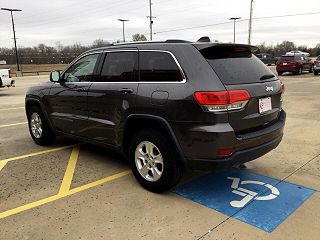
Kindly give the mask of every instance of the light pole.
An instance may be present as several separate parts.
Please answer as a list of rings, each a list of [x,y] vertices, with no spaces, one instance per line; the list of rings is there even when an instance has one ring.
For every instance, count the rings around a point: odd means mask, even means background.
[[[0,8],[2,9],[0,10],[6,11],[10,11],[11,15],[12,25],[13,29],[14,41],[15,49],[16,61],[17,67],[17,71],[20,71],[19,62],[17,47],[16,41],[15,28],[13,16],[13,12],[23,11],[19,9],[18,9]]]
[[[118,19],[118,21],[121,21],[123,25],[123,42],[125,42],[125,29],[124,31],[125,27],[124,29],[124,24],[126,21],[130,21],[126,19]]]
[[[234,44],[236,41],[236,21],[242,18],[240,17],[233,17],[228,20],[233,20],[234,22]]]
[[[248,40],[248,44],[251,45],[251,41],[252,29],[252,23],[253,7],[253,1],[255,0],[250,0],[250,11],[249,26]]]

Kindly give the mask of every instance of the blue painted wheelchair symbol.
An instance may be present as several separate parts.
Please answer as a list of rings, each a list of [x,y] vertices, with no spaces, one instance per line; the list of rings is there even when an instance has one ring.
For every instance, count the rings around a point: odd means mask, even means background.
[[[269,184],[264,183],[264,182],[249,180],[241,181],[240,183],[240,178],[238,178],[228,177],[228,179],[232,180],[231,188],[234,189],[232,192],[233,193],[243,197],[243,199],[239,201],[240,200],[234,200],[230,202],[230,206],[237,208],[241,208],[245,206],[248,203],[253,200],[266,201],[271,200],[277,198],[280,194],[279,190],[275,187]],[[260,185],[265,187],[272,191],[272,192],[265,196],[258,196],[257,197],[258,193],[238,186],[240,185],[253,184]]]
[[[314,190],[287,182],[257,174],[245,170],[235,169],[231,169],[227,171],[213,172],[208,174],[176,188],[173,191],[178,194],[197,203],[244,222],[268,232],[271,232],[288,217],[315,192]]]

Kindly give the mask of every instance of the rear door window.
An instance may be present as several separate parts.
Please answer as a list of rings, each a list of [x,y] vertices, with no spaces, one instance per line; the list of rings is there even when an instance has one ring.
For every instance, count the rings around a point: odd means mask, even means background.
[[[272,76],[273,74],[271,70],[253,54],[249,48],[233,46],[213,46],[215,47],[206,48],[200,51],[216,73],[222,82],[227,85],[244,84],[268,81],[272,80],[270,77],[265,80],[259,80],[264,76]]]
[[[105,58],[102,69],[100,77],[98,79],[99,82],[130,82],[134,81],[134,73],[135,65],[138,61],[138,53],[135,51],[121,51],[117,52],[108,52]]]
[[[140,81],[145,82],[169,82],[182,81],[183,79],[180,69],[171,54],[164,52],[140,51],[139,54]]]

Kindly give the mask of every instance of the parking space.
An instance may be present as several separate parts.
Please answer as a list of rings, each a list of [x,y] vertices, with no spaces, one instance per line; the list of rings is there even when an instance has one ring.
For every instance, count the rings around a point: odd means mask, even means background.
[[[42,76],[17,78],[16,88],[0,90],[0,239],[196,239],[318,239],[320,232],[320,137],[320,103],[318,99],[320,84],[320,76],[305,74],[298,76],[288,74],[280,77],[287,87],[284,97],[284,107],[288,113],[284,139],[278,148],[264,156],[246,165],[246,169],[233,169],[226,172],[198,172],[187,171],[180,185],[171,192],[160,194],[153,194],[140,187],[132,175],[127,161],[117,154],[103,148],[59,137],[54,146],[44,147],[35,145],[29,135],[24,110],[24,96],[27,89],[32,85],[45,81],[46,77]]]

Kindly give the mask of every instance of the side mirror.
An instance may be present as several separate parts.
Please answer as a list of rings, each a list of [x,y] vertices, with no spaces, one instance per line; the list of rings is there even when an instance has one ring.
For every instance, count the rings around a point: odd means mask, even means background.
[[[50,75],[50,81],[53,82],[59,82],[60,80],[60,72],[55,70],[51,72]]]

